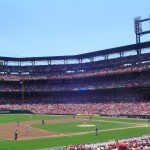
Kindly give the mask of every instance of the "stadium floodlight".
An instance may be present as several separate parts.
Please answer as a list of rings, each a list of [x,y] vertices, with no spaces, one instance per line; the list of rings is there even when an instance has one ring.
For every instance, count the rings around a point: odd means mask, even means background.
[[[141,42],[140,38],[142,35],[149,34],[150,33],[150,29],[146,31],[142,31],[142,22],[144,22],[149,21],[149,25],[150,23],[150,15],[149,13],[149,17],[145,19],[141,19],[141,17],[139,16],[134,18],[134,28],[136,36],[136,42],[137,44]]]

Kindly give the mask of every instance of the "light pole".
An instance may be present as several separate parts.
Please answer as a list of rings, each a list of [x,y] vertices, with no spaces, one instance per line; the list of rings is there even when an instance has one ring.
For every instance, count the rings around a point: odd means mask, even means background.
[[[22,111],[24,111],[24,80],[20,80],[22,81],[20,82],[22,86],[21,90],[22,100]]]

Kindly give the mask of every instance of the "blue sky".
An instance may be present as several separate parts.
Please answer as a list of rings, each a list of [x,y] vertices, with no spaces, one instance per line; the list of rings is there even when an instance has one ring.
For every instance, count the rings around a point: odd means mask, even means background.
[[[53,56],[68,55],[73,55],[95,51],[110,48],[127,45],[135,43],[134,22],[133,21],[134,17],[140,16],[143,18],[148,18],[150,11],[150,0],[0,0],[0,56],[19,57]],[[141,38],[142,41],[150,41],[150,34]],[[148,22],[143,25],[143,29],[148,30],[150,29],[150,25]]]

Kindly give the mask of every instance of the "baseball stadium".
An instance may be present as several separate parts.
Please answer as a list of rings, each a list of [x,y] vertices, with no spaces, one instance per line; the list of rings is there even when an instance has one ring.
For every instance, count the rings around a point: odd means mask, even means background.
[[[127,0],[123,1],[117,0],[34,0],[0,0],[0,150],[150,150],[150,35],[150,16],[149,12],[150,0]]]
[[[52,149],[75,150],[84,150],[88,149],[105,150],[117,149],[122,150],[128,149],[137,150],[150,150],[150,144],[150,70],[150,41],[142,42],[140,40],[141,35],[150,33],[150,31],[141,31],[141,24],[150,20],[150,18],[142,19],[138,17],[134,19],[136,39],[136,44],[126,45],[82,54],[62,56],[34,57],[0,57],[0,150],[48,150]]]

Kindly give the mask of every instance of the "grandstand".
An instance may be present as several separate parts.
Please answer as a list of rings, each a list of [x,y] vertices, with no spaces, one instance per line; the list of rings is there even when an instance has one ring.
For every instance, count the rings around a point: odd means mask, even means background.
[[[1,64],[0,69],[0,110],[28,110],[37,114],[73,114],[71,113],[80,114],[96,114],[114,116],[140,116],[147,117],[150,113],[150,97],[149,93],[150,83],[150,41],[141,43],[108,49],[89,53],[71,56],[65,56],[24,58],[0,57]]]

